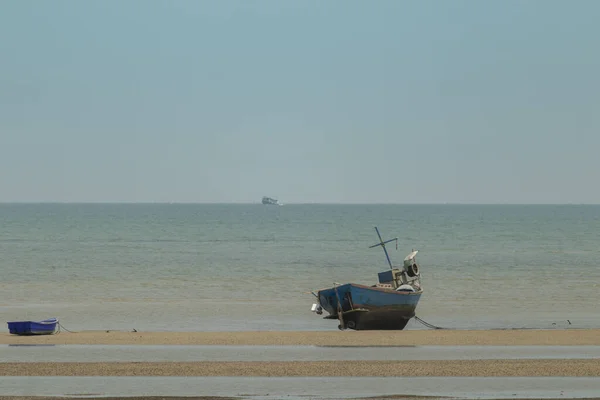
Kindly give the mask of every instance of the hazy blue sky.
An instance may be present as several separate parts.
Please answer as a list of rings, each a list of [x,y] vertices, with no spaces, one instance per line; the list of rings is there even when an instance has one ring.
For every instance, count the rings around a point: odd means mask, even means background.
[[[600,203],[600,1],[335,1],[331,0],[213,1],[44,1],[4,0],[0,2],[0,201],[133,201],[258,202],[263,195],[278,197],[283,202],[337,202]]]

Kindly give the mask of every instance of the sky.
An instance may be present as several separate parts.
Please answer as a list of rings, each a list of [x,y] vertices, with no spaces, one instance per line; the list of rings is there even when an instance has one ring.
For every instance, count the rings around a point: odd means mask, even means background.
[[[600,23],[600,1],[510,1],[291,0],[249,1],[56,0],[49,2],[26,0],[2,0],[0,16],[0,202],[165,202],[252,203],[267,195],[288,203],[600,203]]]

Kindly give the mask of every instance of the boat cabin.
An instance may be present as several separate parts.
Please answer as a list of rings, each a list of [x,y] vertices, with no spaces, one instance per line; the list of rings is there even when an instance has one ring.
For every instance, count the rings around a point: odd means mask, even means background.
[[[404,289],[408,290],[410,288],[415,289],[413,286],[419,287],[418,281],[420,273],[415,258],[418,251],[412,251],[404,260],[403,268],[396,268],[378,273],[378,284],[374,285],[375,287],[390,288],[395,290]]]

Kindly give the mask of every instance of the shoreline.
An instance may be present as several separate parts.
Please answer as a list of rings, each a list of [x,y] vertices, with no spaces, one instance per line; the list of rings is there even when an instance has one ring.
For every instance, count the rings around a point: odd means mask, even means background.
[[[105,396],[96,397],[92,396],[79,397],[75,396],[69,396],[68,399],[73,400],[166,400],[235,400],[252,399],[252,396],[164,396],[129,396],[125,397]],[[349,397],[348,400],[446,400],[461,399],[453,396],[436,396],[414,395],[375,395],[367,397]],[[58,396],[0,396],[0,400],[64,400],[66,397]],[[561,397],[562,400],[600,400],[600,397]],[[512,397],[512,400],[550,400],[555,398]],[[488,400],[506,400],[506,398],[495,399],[490,397]],[[277,400],[284,397],[273,396],[272,399]],[[318,397],[311,397],[317,400]]]
[[[123,397],[86,395],[83,397],[73,396],[67,396],[71,400],[237,400],[252,399],[256,396],[250,395],[226,396],[172,396],[168,395],[164,396],[127,396]],[[450,395],[443,396],[433,395],[410,395],[412,394],[380,395],[374,394],[371,396],[351,397],[347,397],[347,400],[446,400],[460,400],[464,397],[457,397]],[[0,400],[64,400],[65,396],[0,396]],[[547,400],[558,399],[559,397],[512,397],[511,400]],[[600,397],[567,397],[560,397],[563,400],[600,400]],[[272,396],[271,399],[276,400],[289,398],[287,396]],[[506,397],[497,398],[491,397],[486,400],[506,400]],[[313,399],[321,399],[319,396],[311,397]]]
[[[118,397],[110,396],[106,397],[102,396],[101,397],[87,396],[83,397],[69,396],[68,399],[73,400],[163,400],[236,400],[251,399],[252,396],[241,396],[136,396]],[[396,395],[384,396],[375,395],[368,397],[351,397],[347,400],[419,400],[417,399],[429,400],[452,399],[452,397],[429,396],[413,395]],[[64,400],[66,397],[40,396],[0,396],[0,400]],[[547,399],[538,399],[526,398],[528,399],[513,398],[513,400],[549,400]],[[576,400],[600,400],[600,398],[579,398]],[[277,400],[279,397],[273,397],[273,400]],[[563,398],[563,400],[571,400],[568,398]],[[313,397],[315,400],[319,397]]]
[[[97,377],[128,378],[205,377],[209,379],[224,377],[235,379],[324,378],[328,379],[373,377],[378,378],[486,378],[596,378],[600,378],[600,358],[555,358],[406,360],[387,361],[363,359],[349,362],[330,361],[95,361],[40,362],[33,360],[14,362],[0,362],[0,377],[6,379],[32,377],[30,378],[87,379]],[[214,346],[295,346],[344,347],[351,353],[354,347],[482,346],[600,346],[600,329],[575,329],[455,330],[357,331],[240,331],[218,332],[145,332],[103,331],[62,332],[52,335],[22,336],[0,333],[0,344],[11,346],[97,345]],[[165,396],[146,396],[118,397],[134,400],[251,400],[254,395],[240,395],[236,392],[211,391],[205,394],[234,395],[230,396],[204,396],[182,397],[178,391],[167,391]],[[425,400],[452,399],[452,395],[440,396],[403,395],[400,387],[399,394],[378,396],[375,388],[372,396],[350,396],[348,400],[413,400],[421,398]],[[68,398],[75,399],[85,393],[80,399],[109,400],[117,398],[103,395],[86,385],[84,390],[72,391]],[[65,397],[45,396],[10,396],[0,396],[0,400],[58,400]],[[288,397],[270,394],[273,400]],[[600,400],[590,395],[586,400]],[[526,400],[517,395],[513,399]],[[574,399],[566,395],[562,399]]]
[[[238,346],[242,345],[311,346],[365,347],[376,346],[449,346],[466,345],[489,346],[515,345],[532,346],[538,345],[553,346],[586,345],[600,345],[600,329],[521,329],[499,330],[426,330],[380,331],[281,331],[179,332],[146,332],[100,331],[62,332],[52,335],[23,336],[0,333],[0,344],[7,345],[27,344],[32,345],[200,345],[225,345]]]

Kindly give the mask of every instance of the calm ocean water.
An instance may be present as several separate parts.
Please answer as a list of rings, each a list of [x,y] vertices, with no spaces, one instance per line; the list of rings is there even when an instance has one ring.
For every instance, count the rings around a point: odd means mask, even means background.
[[[309,312],[314,299],[308,291],[329,286],[334,282],[375,283],[378,272],[389,269],[381,248],[367,248],[378,241],[373,227],[377,225],[385,238],[399,237],[398,251],[390,245],[390,257],[399,264],[412,249],[418,249],[424,293],[417,308],[417,316],[436,325],[457,328],[533,328],[600,327],[599,302],[600,206],[440,205],[291,205],[277,206],[249,205],[119,204],[0,204],[0,313],[4,321],[58,317],[66,329],[209,331],[222,330],[335,330],[338,324]],[[413,320],[406,329],[427,329]]]

